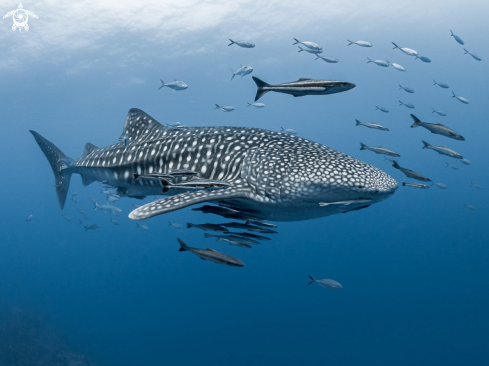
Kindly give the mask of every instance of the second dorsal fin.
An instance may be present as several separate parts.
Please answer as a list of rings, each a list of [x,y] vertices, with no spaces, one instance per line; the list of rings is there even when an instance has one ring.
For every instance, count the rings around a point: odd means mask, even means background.
[[[84,158],[85,157],[92,153],[95,150],[99,149],[98,147],[90,143],[86,143],[84,152],[82,157]]]
[[[122,134],[119,140],[122,141],[126,132],[130,142],[142,139],[156,134],[167,129],[153,118],[141,110],[136,108],[133,108],[129,110],[124,126]]]

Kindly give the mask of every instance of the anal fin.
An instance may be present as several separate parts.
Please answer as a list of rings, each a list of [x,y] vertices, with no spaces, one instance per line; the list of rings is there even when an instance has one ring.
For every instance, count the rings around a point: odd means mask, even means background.
[[[134,210],[129,214],[129,218],[136,220],[142,220],[184,208],[196,204],[216,200],[222,200],[238,198],[247,198],[251,191],[247,188],[237,188],[231,187],[229,188],[211,191],[202,190],[191,192],[186,192],[149,203]]]

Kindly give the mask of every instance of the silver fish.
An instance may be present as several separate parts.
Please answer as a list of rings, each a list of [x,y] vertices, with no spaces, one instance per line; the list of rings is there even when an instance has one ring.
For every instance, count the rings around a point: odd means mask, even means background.
[[[441,116],[447,116],[447,114],[441,111],[437,110],[436,111],[433,107],[432,110],[433,110],[432,113],[436,113]]]
[[[415,106],[413,104],[408,102],[409,103],[405,103],[399,100],[399,104],[400,102],[399,106],[403,105],[411,109],[415,108]]]
[[[474,182],[471,182],[471,186],[469,187],[475,187],[477,189],[483,189],[483,187],[481,185],[473,183]]]
[[[465,53],[463,54],[469,54],[473,58],[478,61],[482,61],[482,60],[477,54],[469,52],[469,51],[464,48]]]
[[[347,45],[349,46],[353,44],[363,47],[372,47],[372,44],[368,42],[364,41],[355,41],[355,42],[348,40],[348,42],[351,42]]]
[[[392,49],[399,49],[404,53],[410,56],[418,56],[418,52],[414,50],[409,48],[405,48],[399,47],[396,43],[392,42],[391,42],[395,47]]]
[[[215,108],[213,109],[220,109],[221,111],[228,112],[234,111],[236,108],[233,106],[220,106],[217,104],[215,104]]]
[[[465,141],[465,138],[461,135],[453,130],[441,124],[434,124],[425,122],[421,122],[418,118],[411,114],[412,119],[413,118],[414,122],[411,126],[411,128],[415,128],[419,126],[426,128],[426,129],[435,134],[443,135],[444,136],[457,140]]]
[[[293,38],[295,41],[296,42],[292,45],[301,44],[310,49],[318,51],[323,49],[322,48],[322,47],[317,44],[313,42],[307,42],[309,41],[304,42],[297,40],[299,39]]]
[[[30,216],[29,214],[25,220],[28,224],[32,219],[33,217],[32,213]]]
[[[449,167],[453,169],[453,170],[457,170],[460,168],[457,166],[453,165],[446,162],[446,167],[444,168],[448,168]]]
[[[118,221],[113,219],[112,217],[110,221],[115,225],[118,226],[119,224],[119,222]]]
[[[87,223],[83,222],[84,221],[79,220],[79,224],[80,224],[85,228],[87,228]]]
[[[412,88],[406,87],[401,86],[403,85],[398,85],[400,86],[399,90],[403,89],[404,90],[409,93],[413,93],[415,92]]]
[[[84,213],[85,215],[85,211],[81,209],[77,209],[78,212],[83,215]]]
[[[257,108],[261,108],[265,107],[265,104],[261,103],[246,103],[249,105],[246,107],[253,106]]]
[[[167,87],[173,89],[174,91],[178,91],[187,89],[188,87],[189,86],[182,81],[177,81],[176,78],[173,82],[165,84],[163,80],[161,78],[160,80],[162,84],[158,90],[159,90],[164,87]]]
[[[141,228],[143,230],[149,230],[149,229],[148,227],[144,225],[140,225],[137,223],[136,222],[137,227],[136,225],[136,229],[139,228]]]
[[[298,54],[299,53],[304,51],[309,53],[316,54],[316,55],[323,52],[322,48],[321,50],[310,49],[308,48],[303,48],[299,46],[298,48],[299,48]]]
[[[371,60],[371,59],[367,57],[368,61],[367,63],[374,63],[379,66],[383,67],[387,67],[391,64],[389,62],[381,60]]]
[[[448,188],[447,185],[446,185],[443,183],[434,183],[433,181],[432,185],[436,185],[438,188],[442,189],[446,189]]]
[[[228,46],[235,44],[243,48],[254,48],[255,46],[256,45],[252,43],[247,41],[242,40],[240,41],[234,41],[230,39],[229,39],[231,42]]]
[[[463,163],[465,165],[471,165],[471,164],[470,160],[469,160],[465,158],[461,159],[458,160]]]
[[[204,234],[205,238],[215,238],[219,239],[223,238],[238,241],[240,241],[247,244],[254,244],[252,245],[261,244],[257,241],[249,238],[242,237],[237,235],[234,235],[234,233],[230,233],[230,235],[218,235],[206,233]]]
[[[363,123],[355,119],[356,123],[356,127],[357,126],[361,125],[369,128],[376,129],[384,131],[389,131],[389,129],[381,125],[374,123]]]
[[[338,63],[339,61],[338,59],[331,57],[324,56],[320,56],[316,54],[317,56],[315,60],[320,59],[321,59],[326,62],[329,63]]]
[[[237,267],[241,267],[246,266],[241,260],[209,248],[205,249],[201,249],[189,247],[187,244],[180,239],[176,239],[179,241],[181,247],[180,247],[179,251],[188,251],[204,260],[211,261],[215,263],[220,264]]]
[[[99,226],[95,224],[93,224],[87,227],[85,227],[85,229],[86,231],[91,230],[95,230],[99,228]]]
[[[464,208],[468,208],[470,210],[475,211],[476,209],[476,207],[472,205],[468,205],[464,204]]]
[[[388,109],[384,107],[380,107],[376,106],[376,110],[379,110],[385,113],[389,113],[389,110]]]
[[[295,130],[291,129],[284,129],[282,126],[281,128],[281,132],[296,136],[297,134],[297,132]]]
[[[397,153],[393,151],[383,147],[370,147],[360,142],[361,147],[360,150],[369,150],[375,152],[376,154],[380,154],[398,157],[400,157],[401,156]]]
[[[169,225],[167,226],[171,226],[177,229],[181,229],[183,228],[182,225],[181,225],[177,223],[173,223],[169,221]]]
[[[71,221],[70,217],[68,215],[64,214],[60,216],[64,217],[62,218],[65,218],[66,221]]]
[[[231,234],[242,237],[245,237],[258,240],[271,240],[270,238],[255,234],[246,232],[240,232]]]
[[[450,30],[452,38],[453,36],[457,43],[458,43],[462,45],[464,45],[464,43],[462,39],[458,36],[453,33],[452,30]]]
[[[422,61],[426,63],[430,63],[431,61],[431,59],[425,56],[418,56],[414,59],[417,60],[415,59],[420,59]]]
[[[453,150],[445,146],[433,146],[428,143],[424,141],[422,141],[424,145],[421,149],[430,149],[435,151],[442,155],[444,155],[457,159],[463,159],[463,156],[462,156]]]
[[[311,276],[308,277],[312,280],[308,285],[310,285],[315,282],[322,286],[322,287],[330,289],[340,289],[344,287],[338,282],[334,280],[330,279],[323,279],[317,280]]]
[[[392,166],[397,169],[402,171],[407,177],[415,179],[421,181],[427,181],[431,182],[431,179],[428,178],[418,173],[413,170],[408,169],[400,167],[395,159]]]
[[[235,222],[231,222],[231,223],[220,224],[221,227],[227,227],[251,231],[255,232],[273,234],[271,233],[276,233],[278,232],[262,227],[260,227],[246,223],[246,224],[239,223]]]
[[[233,74],[233,75],[231,79],[232,81],[236,75],[243,77],[249,74],[253,71],[253,68],[249,66],[244,65],[240,65],[240,68],[236,72],[232,69],[230,69]]]
[[[456,98],[458,100],[462,103],[465,104],[469,104],[469,101],[465,98],[464,97],[455,95],[455,94],[452,90],[452,98]]]
[[[103,205],[99,205],[99,204],[95,202],[95,205],[94,210],[101,210],[107,212],[116,212],[118,213],[123,211],[119,208],[118,207],[107,204]]]
[[[118,201],[118,198],[113,196],[111,196],[106,199],[110,201],[110,202],[114,202]]]
[[[226,232],[230,231],[226,228],[220,225],[207,223],[208,224],[197,224],[187,223],[187,228],[197,228],[206,231]]]
[[[225,241],[231,245],[240,246],[238,247],[252,248],[251,245],[248,244],[238,240],[235,240],[227,238],[220,238],[216,240],[219,241]]]
[[[434,80],[432,81],[434,81],[434,85],[437,85],[441,87],[441,88],[445,88],[446,89],[450,87],[446,84],[445,83],[437,82]]]
[[[430,188],[430,187],[424,184],[416,183],[409,183],[401,182],[402,184],[402,186],[410,186],[410,187],[426,189]]]
[[[396,63],[392,63],[387,60],[385,61],[387,62],[391,65],[396,69],[400,71],[406,71],[406,69],[402,66]]]
[[[371,203],[372,200],[368,199],[360,199],[356,200],[341,201],[333,202],[321,202],[320,201],[319,206],[323,207],[326,206],[336,206],[340,207],[345,206],[356,205],[358,204],[363,205],[367,203]]]

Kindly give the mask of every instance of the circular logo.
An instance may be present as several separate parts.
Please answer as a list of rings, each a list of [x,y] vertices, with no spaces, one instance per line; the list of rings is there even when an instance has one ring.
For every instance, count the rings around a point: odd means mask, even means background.
[[[16,26],[20,28],[24,27],[27,24],[28,20],[28,16],[27,12],[23,9],[20,8],[16,10],[15,11],[13,15],[13,21]]]

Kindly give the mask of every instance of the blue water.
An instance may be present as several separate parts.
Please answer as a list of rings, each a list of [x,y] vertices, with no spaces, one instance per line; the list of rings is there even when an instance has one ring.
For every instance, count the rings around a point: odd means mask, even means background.
[[[156,365],[448,365],[487,365],[489,361],[489,305],[488,154],[487,146],[489,106],[487,102],[487,4],[432,3],[422,15],[422,4],[379,2],[370,6],[329,3],[336,13],[323,4],[301,3],[295,8],[255,2],[223,5],[209,3],[210,10],[228,12],[214,24],[202,20],[202,27],[174,20],[203,9],[183,2],[162,24],[149,20],[146,29],[134,25],[169,9],[164,6],[124,5],[102,27],[100,9],[87,2],[79,5],[75,34],[65,19],[67,7],[23,4],[40,18],[29,18],[30,32],[11,32],[11,18],[0,21],[0,38],[5,51],[0,60],[2,115],[0,151],[2,157],[0,269],[0,313],[20,309],[36,314],[71,343],[72,350],[103,366]],[[123,210],[115,227],[106,213],[94,210],[89,198],[105,201],[97,182],[84,188],[78,175],[71,180],[70,192],[79,192],[76,204],[68,197],[64,211],[59,210],[51,169],[28,129],[39,132],[72,158],[80,158],[87,141],[103,148],[118,141],[129,108],[140,108],[163,124],[177,121],[190,126],[233,126],[256,127],[279,131],[281,127],[295,129],[301,137],[315,141],[382,169],[400,182],[409,180],[380,155],[359,150],[359,143],[390,148],[401,154],[399,163],[448,186],[448,190],[400,187],[391,198],[362,210],[309,221],[277,223],[279,234],[250,250],[203,238],[202,230],[172,228],[167,222],[219,223],[225,220],[187,208],[144,221],[150,230],[141,231],[127,215],[139,201],[122,197],[115,205]],[[267,104],[264,109],[247,108],[257,91],[251,75],[274,84],[305,77],[348,81],[358,87],[337,95],[296,97],[270,92],[258,101]],[[178,251],[177,237],[196,247],[210,247],[244,260],[245,268],[223,267]],[[429,133],[421,127],[412,130],[410,112],[427,122],[443,123],[466,137],[464,142]],[[330,65],[292,47],[293,37],[322,44],[323,54],[341,60]],[[451,147],[473,163],[469,166],[422,148],[421,140]],[[311,285],[307,275],[338,280],[344,288],[334,291]],[[392,49],[391,41],[431,58],[429,65]],[[182,80],[190,86],[186,91],[157,90],[161,80]],[[407,68],[405,72],[366,63],[367,58],[393,61]],[[86,232],[78,223],[80,207],[100,229]],[[450,35],[450,28],[466,42],[466,49],[477,53],[484,61],[474,61]],[[355,120],[379,123],[391,129],[387,133],[355,126]],[[232,80],[230,68],[237,70],[240,64],[253,66],[253,74]],[[228,47],[228,38],[245,39],[257,44],[254,49]],[[373,48],[347,47],[346,39],[371,41]],[[214,104],[236,106],[230,114],[213,109]],[[471,101],[467,106],[451,97],[451,90]],[[4,14],[17,7],[16,3],[0,5]],[[449,84],[449,90],[433,85],[432,79]],[[414,95],[398,89],[398,84],[415,89]],[[398,100],[415,104],[415,110],[398,105]],[[447,118],[431,113],[431,107],[446,112]],[[389,114],[374,110],[376,105],[390,108]],[[481,191],[470,186],[472,181],[485,187]],[[457,171],[445,167],[446,162],[459,166]],[[464,208],[464,204],[476,206],[476,212]],[[268,18],[269,27],[257,22]],[[170,32],[166,24],[174,19]]]

